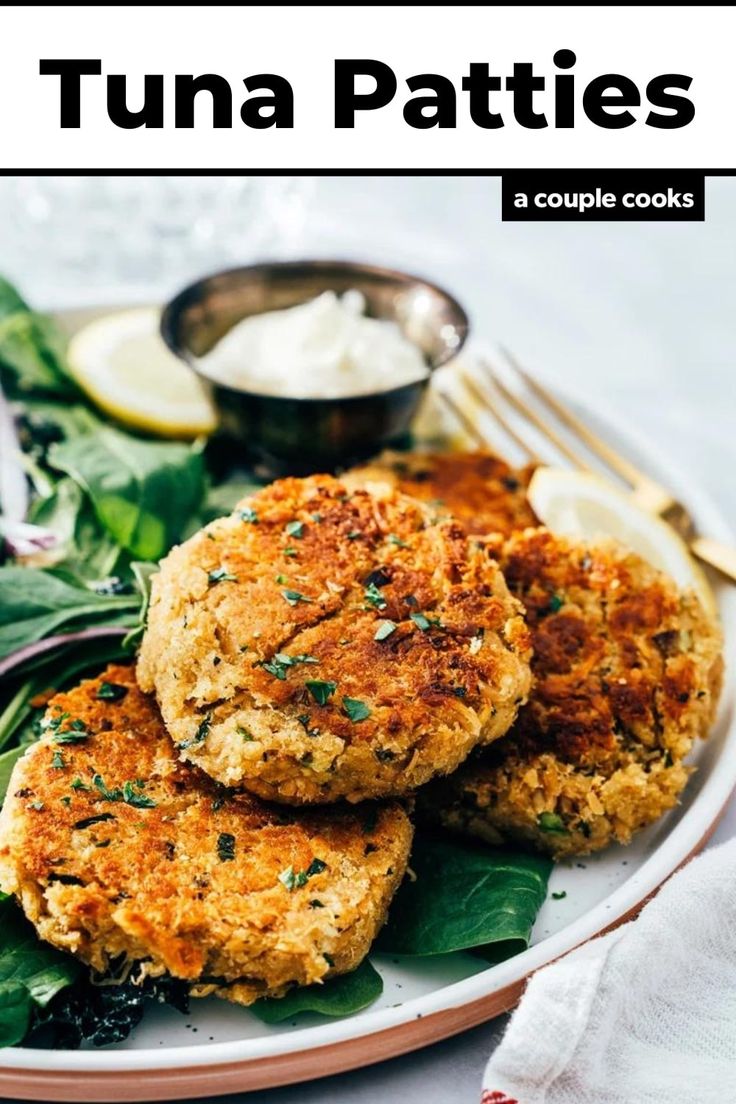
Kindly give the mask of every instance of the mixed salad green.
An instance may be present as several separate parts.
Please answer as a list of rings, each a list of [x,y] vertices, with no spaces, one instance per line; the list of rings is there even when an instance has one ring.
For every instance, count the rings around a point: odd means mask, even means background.
[[[63,339],[50,319],[33,311],[11,284],[0,278],[0,739],[0,801],[4,796],[15,761],[37,737],[48,689],[64,689],[116,659],[133,656],[146,614],[149,580],[157,561],[176,543],[234,505],[257,481],[250,473],[228,463],[217,443],[162,441],[136,435],[110,424],[90,405],[66,369]],[[551,864],[543,858],[418,836],[411,863],[416,876],[402,885],[376,949],[394,955],[437,955],[467,949],[495,962],[523,950],[545,896]],[[86,1040],[101,1046],[125,1038],[152,999],[186,1010],[186,986],[173,980],[109,984],[93,979],[76,961],[41,942],[12,899],[0,899],[0,1045],[37,1044],[73,1047]],[[249,1010],[269,1024],[306,1012],[343,1016],[370,1005],[382,991],[381,974],[367,961],[352,974],[257,1003]]]

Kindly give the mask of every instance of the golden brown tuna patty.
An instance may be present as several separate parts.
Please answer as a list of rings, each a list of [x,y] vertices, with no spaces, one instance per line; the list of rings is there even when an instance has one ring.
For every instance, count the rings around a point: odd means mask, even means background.
[[[323,476],[275,482],[171,552],[153,581],[152,602],[138,667],[141,686],[156,693],[166,726],[185,757],[224,784],[243,786],[265,798],[296,804],[406,794],[436,775],[454,770],[474,747],[505,734],[530,688],[528,637],[518,602],[510,596],[499,568],[455,520],[438,521],[420,502],[392,492],[380,499],[361,489],[350,493],[339,481]]]
[[[357,967],[383,923],[389,902],[405,871],[413,831],[407,816],[398,804],[306,811],[269,807],[249,795],[234,795],[178,759],[154,702],[137,688],[132,667],[116,666],[48,704],[45,736],[17,762],[0,819],[0,880],[4,890],[15,894],[42,939],[76,955],[101,973],[121,955],[135,968],[132,976],[166,974],[190,981],[194,995],[216,994],[245,1005],[262,995],[280,996],[293,984],[307,984]]]
[[[692,593],[680,594],[672,581],[614,543],[586,546],[537,529],[513,537],[500,547],[500,561],[512,592],[524,602],[532,635],[535,686],[512,731],[487,754],[469,762],[444,785],[428,790],[424,808],[449,827],[493,841],[518,838],[556,856],[594,851],[613,841],[627,843],[636,830],[656,820],[676,803],[690,772],[683,762],[695,739],[706,735],[715,713],[722,675],[721,636]]]
[[[385,486],[412,496],[428,504],[438,513],[449,513],[462,522],[469,533],[481,535],[496,533],[509,535],[514,531],[537,525],[538,521],[526,497],[526,491],[534,469],[530,466],[516,471],[500,458],[484,450],[465,452],[402,453],[386,451],[369,464],[351,470],[344,477],[349,486]]]

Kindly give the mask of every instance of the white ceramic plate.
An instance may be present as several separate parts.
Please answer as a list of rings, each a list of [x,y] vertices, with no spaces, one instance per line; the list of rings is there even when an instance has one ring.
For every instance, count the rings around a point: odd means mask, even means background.
[[[705,843],[736,784],[736,726],[734,719],[733,649],[736,638],[736,590],[717,585],[717,594],[727,639],[727,680],[718,726],[694,757],[698,768],[679,807],[625,848],[613,847],[595,856],[555,868],[550,889],[567,893],[563,900],[548,899],[538,918],[529,950],[492,968],[466,953],[413,961],[373,956],[386,985],[381,999],[364,1012],[334,1022],[314,1015],[277,1027],[267,1027],[243,1009],[212,999],[195,1003],[188,1018],[168,1008],[152,1008],[134,1034],[120,1046],[71,1052],[12,1048],[0,1052],[0,1095],[26,1099],[107,1101],[181,1099],[268,1087],[314,1078],[371,1063],[426,1045],[482,1022],[515,1005],[528,974],[633,914],[662,882]],[[676,462],[655,455],[649,446],[586,410],[587,422],[687,502],[703,532],[726,541],[735,540],[728,523],[704,493],[677,470]]]

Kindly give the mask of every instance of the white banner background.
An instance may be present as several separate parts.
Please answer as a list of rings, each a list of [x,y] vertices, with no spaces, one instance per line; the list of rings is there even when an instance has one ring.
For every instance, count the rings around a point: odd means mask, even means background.
[[[736,167],[734,128],[735,87],[732,55],[736,32],[736,10],[732,7],[587,7],[357,6],[344,7],[178,6],[4,7],[0,55],[0,165],[1,169],[68,168],[175,168],[290,169],[337,168],[666,167]],[[509,76],[514,61],[530,61],[549,86],[538,98],[551,119],[552,54],[563,47],[575,51],[577,121],[574,130],[526,130],[513,120],[510,92],[494,93],[507,124],[502,130],[483,130],[472,124],[460,82],[470,62],[488,62],[495,73]],[[595,76],[612,71],[635,80],[643,96],[648,80],[661,73],[686,73],[694,78],[688,95],[695,101],[695,118],[687,127],[667,131],[644,125],[647,107],[636,109],[637,123],[623,130],[601,130],[586,119],[580,106],[583,87]],[[334,130],[333,73],[335,58],[377,58],[393,67],[400,89],[389,107],[359,115],[355,130]],[[167,79],[165,129],[122,130],[109,121],[105,108],[105,73],[127,73],[130,109],[141,107],[144,73],[164,73]],[[261,72],[275,72],[289,79],[295,96],[295,129],[252,130],[240,123],[239,105],[246,96],[242,78]],[[173,75],[209,73],[223,74],[234,88],[234,128],[212,130],[210,96],[199,96],[195,130],[174,130]],[[410,94],[405,79],[424,72],[437,72],[453,80],[458,94],[458,129],[414,130],[403,121],[402,106]],[[104,76],[82,78],[82,126],[78,131],[59,127],[59,77],[38,75],[40,58],[100,58]]]

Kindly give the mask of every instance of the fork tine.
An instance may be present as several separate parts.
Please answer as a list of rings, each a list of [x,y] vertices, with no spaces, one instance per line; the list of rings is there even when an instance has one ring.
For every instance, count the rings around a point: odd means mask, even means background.
[[[440,387],[435,387],[434,393],[448,408],[462,427],[474,441],[477,447],[485,449],[489,447],[489,443],[473,421],[470,419],[466,413],[445,389]]]
[[[538,415],[536,411],[519,397],[508,389],[490,363],[486,361],[481,361],[482,367],[498,391],[509,404],[528,421],[532,423],[544,437],[548,439],[575,467],[583,471],[590,471],[590,467],[581,455],[575,450],[545,421]]]
[[[543,463],[542,459],[527,441],[523,439],[497,406],[492,403],[489,396],[483,393],[476,380],[467,373],[462,373],[462,379],[464,384],[482,408],[490,413],[508,436],[533,463],[538,464]]]
[[[526,371],[514,356],[506,348],[501,349],[505,358],[534,394],[551,409],[561,422],[574,432],[587,447],[615,472],[633,487],[645,482],[653,482],[623,456],[589,430],[578,417]]]

